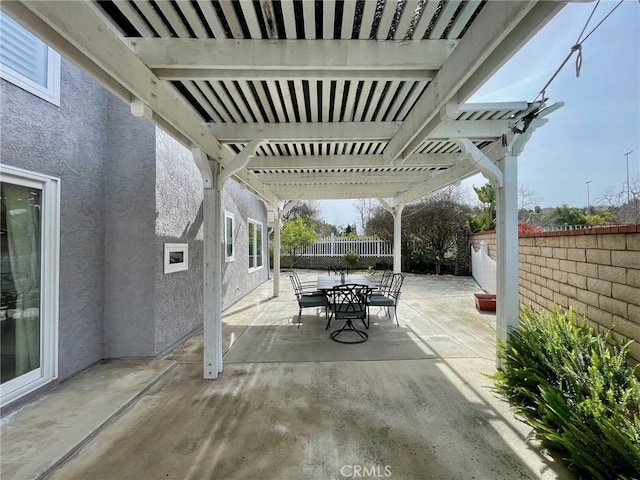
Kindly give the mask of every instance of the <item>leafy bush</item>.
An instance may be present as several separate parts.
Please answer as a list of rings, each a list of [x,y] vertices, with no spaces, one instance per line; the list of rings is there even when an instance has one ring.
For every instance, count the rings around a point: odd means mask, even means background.
[[[583,478],[603,479],[624,478],[640,478],[640,387],[634,371],[627,363],[628,345],[608,345],[608,335],[598,335],[590,327],[577,323],[575,311],[547,313],[543,311],[536,313],[526,308],[521,315],[520,328],[511,332],[506,345],[500,344],[498,356],[503,360],[503,370],[494,375],[495,391],[510,401],[518,414],[522,415],[535,430],[535,435],[544,446],[561,454],[570,468]]]
[[[530,234],[539,233],[543,232],[543,229],[539,227],[526,223],[519,223],[518,226],[518,236],[523,235]]]
[[[345,260],[351,267],[355,267],[358,263],[360,257],[358,253],[354,250],[350,250],[346,252],[344,256]]]

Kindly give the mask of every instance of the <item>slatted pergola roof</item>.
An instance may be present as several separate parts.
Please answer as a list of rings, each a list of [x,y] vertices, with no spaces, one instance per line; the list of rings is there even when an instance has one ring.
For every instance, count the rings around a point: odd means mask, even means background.
[[[222,370],[221,270],[222,186],[231,175],[246,185],[266,203],[274,228],[274,296],[279,294],[280,262],[280,208],[282,200],[337,198],[377,198],[394,216],[394,271],[401,271],[400,227],[403,205],[480,171],[497,184],[497,302],[496,331],[504,342],[508,329],[517,327],[518,303],[516,157],[531,132],[545,121],[544,105],[524,102],[475,105],[465,103],[480,86],[565,5],[563,1],[425,0],[92,0],[74,1],[2,0],[0,8],[81,67],[131,107],[132,114],[152,121],[190,149],[203,177],[203,272],[204,378],[215,378]]]
[[[564,5],[557,1],[415,0],[171,0],[89,1],[79,2],[3,2],[2,8],[95,75],[103,84],[132,105],[132,112],[154,121],[187,146],[200,148],[224,167],[253,140],[265,140],[235,176],[272,206],[285,199],[391,198],[404,204],[479,171],[478,166],[457,140],[467,138],[493,162],[490,151],[504,133],[519,125],[532,106],[524,102],[475,105],[464,103],[509,58]]]

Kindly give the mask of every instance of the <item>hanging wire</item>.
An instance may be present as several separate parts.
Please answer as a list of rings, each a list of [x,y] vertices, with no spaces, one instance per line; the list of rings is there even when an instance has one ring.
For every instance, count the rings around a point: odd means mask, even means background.
[[[570,52],[541,90],[540,92],[534,101],[539,98],[544,100],[546,95],[546,90],[576,51],[578,52],[575,68],[577,77],[579,78],[583,59],[582,54],[582,45],[602,24],[623,2],[625,0],[620,0],[583,39],[582,36],[586,30],[601,0],[598,0],[584,26],[575,44],[571,48]]]
[[[469,172],[484,158],[488,158],[487,155],[498,145],[506,146],[507,140],[506,136],[509,132],[514,133],[525,133],[526,127],[520,131],[515,128],[518,122],[528,117],[531,121],[545,105],[546,99],[546,90],[569,60],[574,52],[578,52],[576,60],[576,76],[579,77],[582,64],[582,45],[625,0],[620,0],[589,32],[583,39],[582,37],[598,7],[600,0],[598,0],[584,26],[575,44],[571,48],[570,52],[541,90],[537,97],[534,99],[533,103],[539,100],[541,103],[537,109],[523,116],[516,120],[514,125],[509,127],[508,131],[503,134],[499,139],[495,140],[483,154],[480,160],[476,160],[462,175],[463,176]]]
[[[601,0],[598,0],[584,26],[578,38],[578,41],[571,48],[570,52],[541,90],[531,105],[535,103],[540,99],[540,105],[530,112],[515,120],[503,134],[483,150],[481,158],[475,161],[467,168],[466,167],[459,178],[463,178],[476,167],[481,160],[485,159],[492,150],[499,145],[503,147],[507,147],[507,134],[512,133],[524,133],[527,128],[519,130],[516,127],[519,122],[524,119],[529,119],[529,124],[545,106],[546,102],[546,90],[569,60],[576,50],[578,53],[576,60],[576,76],[579,77],[582,64],[582,45],[625,0],[620,0],[602,20],[582,39],[581,38],[588,26]]]
[[[598,0],[595,5],[580,34],[578,38],[575,43],[579,44],[582,37],[595,12],[598,7],[600,0]]]

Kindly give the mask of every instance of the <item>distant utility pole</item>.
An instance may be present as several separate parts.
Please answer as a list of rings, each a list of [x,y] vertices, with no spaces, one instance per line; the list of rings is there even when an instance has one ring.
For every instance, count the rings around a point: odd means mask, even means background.
[[[591,213],[590,204],[589,188],[589,184],[593,182],[591,180],[584,182],[586,183],[587,193],[587,200],[588,206],[587,213],[589,214]]]
[[[630,203],[630,190],[629,169],[629,165],[628,158],[631,153],[633,153],[633,151],[628,151],[630,152],[625,153],[626,159],[626,178],[627,190],[628,202],[626,203]]]

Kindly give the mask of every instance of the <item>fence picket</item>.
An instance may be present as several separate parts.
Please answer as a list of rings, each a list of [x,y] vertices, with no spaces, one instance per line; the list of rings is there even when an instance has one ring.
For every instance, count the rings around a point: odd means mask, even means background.
[[[349,251],[354,251],[361,257],[393,257],[393,251],[392,242],[384,241],[376,237],[359,237],[355,238],[330,236],[319,239],[307,248],[297,248],[296,255],[300,257],[342,257]]]

